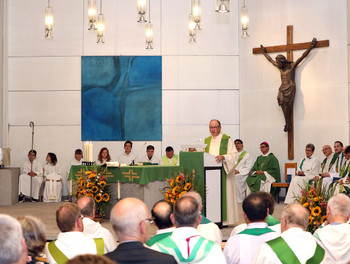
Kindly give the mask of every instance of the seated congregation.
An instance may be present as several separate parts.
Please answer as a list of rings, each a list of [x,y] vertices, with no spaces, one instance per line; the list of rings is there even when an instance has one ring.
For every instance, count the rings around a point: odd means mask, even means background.
[[[47,263],[118,263],[123,264],[130,263],[175,263],[296,263],[348,263],[350,259],[350,198],[344,194],[337,194],[330,199],[327,206],[327,222],[312,235],[306,230],[309,220],[309,213],[305,207],[296,203],[284,206],[281,223],[272,216],[275,201],[269,193],[259,191],[248,195],[242,203],[244,217],[246,224],[235,227],[223,249],[221,245],[222,234],[218,227],[203,216],[200,194],[193,192],[189,192],[178,199],[175,205],[162,201],[157,202],[150,212],[144,202],[135,198],[123,198],[112,208],[110,222],[117,238],[98,223],[92,221],[95,211],[95,202],[89,197],[80,198],[76,203],[64,203],[56,210],[56,222],[60,232],[55,240],[46,243],[44,224],[37,218],[30,216],[15,218],[0,213],[0,263],[44,263],[41,254],[44,249]],[[153,220],[158,228],[157,234],[150,238],[149,233]]]

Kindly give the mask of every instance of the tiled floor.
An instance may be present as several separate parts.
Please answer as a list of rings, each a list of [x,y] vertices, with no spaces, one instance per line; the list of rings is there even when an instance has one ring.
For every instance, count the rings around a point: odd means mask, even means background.
[[[0,213],[8,214],[14,217],[25,215],[32,215],[37,217],[42,220],[46,227],[46,231],[47,239],[50,240],[55,239],[59,231],[56,225],[55,215],[56,209],[63,203],[46,203],[40,202],[34,203],[27,202],[9,206],[0,206]],[[273,215],[279,220],[281,219],[282,210],[284,206],[283,201],[276,205],[275,211]],[[228,240],[227,239],[231,233],[232,227],[222,228],[222,232],[224,240]],[[105,221],[101,224],[105,227],[113,232],[109,220],[103,220]],[[241,206],[240,206],[240,219],[239,224],[244,222]],[[150,233],[151,237],[156,231],[156,227],[152,226]]]

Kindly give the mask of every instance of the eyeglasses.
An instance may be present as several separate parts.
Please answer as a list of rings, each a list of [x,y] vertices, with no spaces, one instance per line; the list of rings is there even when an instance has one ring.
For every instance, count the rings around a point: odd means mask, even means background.
[[[153,225],[154,220],[151,218],[147,218],[142,221],[149,221],[151,225],[152,223]]]
[[[325,148],[323,149],[321,150],[323,151],[325,151],[332,148]]]
[[[217,129],[221,126],[211,126],[208,128],[213,129]]]

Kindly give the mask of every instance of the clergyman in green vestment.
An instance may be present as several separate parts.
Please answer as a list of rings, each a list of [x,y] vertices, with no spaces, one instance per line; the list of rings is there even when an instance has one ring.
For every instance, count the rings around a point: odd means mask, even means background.
[[[247,184],[251,192],[262,191],[270,192],[274,196],[280,191],[276,188],[271,187],[272,182],[280,182],[280,170],[279,163],[277,159],[273,154],[269,152],[269,146],[267,142],[263,142],[260,144],[260,148],[263,155],[258,156],[255,162],[251,171],[251,175],[247,179]]]
[[[206,152],[215,156],[216,156],[216,161],[223,164],[222,171],[222,210],[223,220],[224,224],[233,224],[239,221],[238,208],[237,196],[236,191],[235,172],[234,167],[237,162],[238,158],[238,153],[236,148],[231,138],[227,135],[221,132],[221,125],[220,121],[215,119],[210,121],[209,126],[209,130],[212,135],[205,139],[205,144],[207,144],[205,151]]]

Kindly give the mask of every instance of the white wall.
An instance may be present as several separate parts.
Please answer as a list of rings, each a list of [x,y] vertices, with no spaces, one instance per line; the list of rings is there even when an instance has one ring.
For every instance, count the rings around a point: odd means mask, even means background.
[[[245,147],[256,157],[260,152],[259,145],[262,141],[270,142],[270,149],[279,159],[281,168],[283,171],[283,163],[288,162],[287,147],[287,133],[283,132],[284,124],[283,112],[277,103],[277,92],[281,82],[279,71],[266,60],[263,55],[252,55],[252,49],[261,45],[268,46],[281,45],[286,43],[286,25],[293,25],[294,30],[293,39],[294,43],[311,41],[314,36],[319,40],[329,39],[330,47],[314,49],[297,69],[295,79],[297,87],[294,105],[294,161],[298,163],[304,154],[305,145],[310,142],[316,145],[315,155],[322,161],[324,157],[321,151],[322,145],[327,144],[333,145],[334,140],[341,140],[346,146],[349,142],[348,78],[347,61],[347,22],[346,1],[316,1],[288,0],[284,1],[272,0],[255,1],[247,0],[246,4],[250,13],[250,38],[240,39],[240,72],[240,134],[245,143]],[[303,51],[294,52],[294,60],[301,56]],[[272,54],[273,59],[279,53]]]
[[[43,164],[47,152],[55,152],[64,169],[73,157],[74,149],[82,147],[81,136],[81,103],[80,99],[81,87],[81,55],[161,55],[163,59],[163,142],[147,142],[156,145],[156,156],[164,155],[165,146],[172,145],[178,153],[181,144],[191,143],[208,135],[208,123],[211,118],[221,119],[225,132],[235,138],[239,136],[238,25],[237,9],[238,3],[233,1],[230,14],[219,14],[215,12],[215,1],[202,1],[202,24],[203,30],[199,33],[196,44],[188,44],[187,22],[190,11],[190,0],[168,1],[152,0],[152,21],[154,25],[154,50],[145,50],[144,25],[137,23],[136,1],[114,0],[103,0],[103,8],[106,21],[105,45],[96,44],[96,33],[87,30],[87,1],[51,0],[54,11],[54,40],[44,40],[44,12],[47,2],[34,0],[9,0],[9,87],[9,117],[12,166],[21,166],[31,145],[31,129],[28,122],[35,121],[35,147],[38,151],[38,158]],[[110,150],[112,158],[116,159],[119,153],[123,151],[123,142],[94,142],[94,154],[96,158],[100,147],[107,146]],[[135,142],[134,151],[138,150],[144,142]]]

